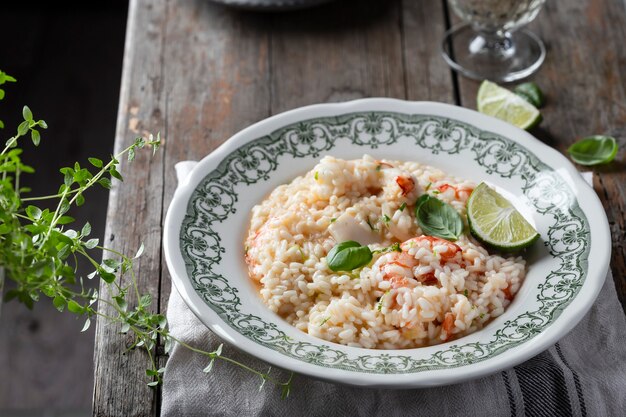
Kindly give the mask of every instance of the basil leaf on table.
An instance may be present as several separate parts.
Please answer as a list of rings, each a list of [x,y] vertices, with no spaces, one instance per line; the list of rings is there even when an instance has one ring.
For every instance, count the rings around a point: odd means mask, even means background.
[[[581,165],[586,165],[588,166],[607,163],[613,160],[617,154],[618,148],[615,138],[609,136],[595,135],[583,139],[575,143],[568,148],[568,152],[570,155],[572,160]]]
[[[327,255],[327,261],[329,268],[333,271],[351,271],[365,265],[370,262],[373,256],[371,251],[368,246],[363,246],[359,243],[355,241],[345,241],[334,246]]]
[[[415,215],[419,226],[424,234],[435,237],[438,237],[452,241],[456,241],[463,231],[463,222],[458,212],[450,205],[436,198],[425,194],[418,199],[416,203]]]

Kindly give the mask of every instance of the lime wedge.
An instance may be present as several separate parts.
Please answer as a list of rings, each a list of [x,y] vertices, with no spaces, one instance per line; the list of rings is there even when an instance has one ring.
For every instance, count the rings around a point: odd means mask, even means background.
[[[479,112],[504,120],[520,128],[527,130],[537,125],[541,122],[542,118],[538,109],[518,95],[489,81],[485,80],[482,83],[478,91],[477,98],[477,107]]]
[[[473,236],[480,241],[497,249],[508,251],[516,251],[531,246],[540,236],[533,227],[515,208],[512,204],[485,183],[481,183],[475,188],[467,202],[467,213],[470,230]]]

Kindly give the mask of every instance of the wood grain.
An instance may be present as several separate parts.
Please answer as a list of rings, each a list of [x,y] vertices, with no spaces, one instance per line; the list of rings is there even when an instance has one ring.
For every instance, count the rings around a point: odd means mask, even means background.
[[[166,99],[163,86],[163,67],[162,54],[164,44],[167,2],[143,2],[135,1],[130,4],[115,148],[116,153],[131,144],[135,137],[146,131],[162,131],[167,138],[167,127],[164,118]],[[134,254],[142,240],[145,244],[145,254],[137,262],[139,290],[158,299],[161,267],[161,230],[163,183],[163,153],[158,153],[153,159],[149,152],[138,152],[137,158],[131,166],[123,162],[121,172],[127,177],[123,186],[115,185],[110,194],[105,240],[107,245],[123,253]],[[147,355],[139,350],[124,351],[132,341],[120,333],[120,328],[98,319],[96,328],[94,400],[93,416],[137,416],[156,415],[157,408],[155,391],[147,386],[145,371],[149,365]],[[101,304],[100,311],[109,315],[111,309]],[[101,286],[101,295],[107,294],[105,288]]]
[[[446,28],[445,1],[419,1],[403,0],[402,23],[403,32],[402,36],[405,72],[406,99],[411,100],[426,100],[443,102],[455,104],[455,90],[453,82],[453,75],[441,55],[441,44]]]
[[[269,66],[269,26],[266,16],[239,12],[202,0],[192,1],[183,1],[171,8],[167,30],[167,42],[163,62],[184,62],[184,65],[168,65],[166,82],[168,94],[168,104],[166,116],[168,123],[167,147],[163,149],[165,153],[164,184],[162,210],[166,212],[177,184],[174,167],[177,162],[185,160],[200,160],[239,130],[270,115]],[[170,291],[170,276],[163,262],[160,293],[161,299],[161,311],[165,312]]]
[[[304,105],[325,102],[335,102],[375,96],[405,98],[405,93],[400,23],[400,3],[396,1],[386,2],[363,0],[357,7],[353,1],[336,2],[320,8],[283,16],[277,15],[273,17],[272,49],[272,112],[276,113]]]
[[[596,173],[594,187],[604,205],[612,232],[613,247],[611,266],[616,287],[622,306],[626,306],[626,168],[623,151],[626,147],[626,46],[623,41],[626,37],[626,12],[623,3],[608,0],[547,2],[535,22],[529,27],[545,41],[548,50],[545,63],[531,79],[540,85],[547,96],[547,104],[541,111],[544,119],[541,125],[530,132],[547,144],[566,154],[566,149],[574,142],[583,137],[595,134],[606,134],[617,137],[621,151],[616,161],[606,166],[595,167],[591,169]],[[461,105],[474,108],[478,82],[459,77]],[[589,171],[589,167],[578,166],[580,171]]]

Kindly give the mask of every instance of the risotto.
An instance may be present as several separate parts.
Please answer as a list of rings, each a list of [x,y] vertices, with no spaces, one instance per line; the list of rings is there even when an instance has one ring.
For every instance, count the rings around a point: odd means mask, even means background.
[[[452,206],[459,214],[467,229],[465,206],[475,184],[450,176],[438,169],[414,162],[378,160],[366,155],[360,160],[342,160],[327,155],[310,172],[276,188],[263,202],[253,208],[249,231],[245,243],[245,257],[251,279],[255,282],[264,303],[293,326],[315,337],[350,346],[380,349],[416,348],[446,342],[481,329],[489,321],[502,314],[518,290],[525,276],[525,263],[522,258],[491,253],[465,231],[454,241],[425,235],[416,221],[414,206],[420,196],[427,194]],[[370,248],[374,255],[367,265],[349,271],[332,271],[326,257],[334,246],[345,241],[355,241]]]

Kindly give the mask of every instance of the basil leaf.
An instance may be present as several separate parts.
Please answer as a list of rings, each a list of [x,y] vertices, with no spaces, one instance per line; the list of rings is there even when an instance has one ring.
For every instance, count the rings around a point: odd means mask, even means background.
[[[618,148],[615,138],[609,136],[595,135],[583,139],[575,143],[567,149],[570,155],[572,160],[581,165],[587,165],[587,166],[607,163],[613,160],[617,154]]]
[[[368,246],[361,246],[358,242],[352,241],[347,241],[335,245],[327,255],[327,261],[329,268],[333,271],[351,271],[365,265],[371,261],[372,257],[372,253]]]
[[[428,196],[416,207],[416,219],[423,233],[430,236],[438,237],[453,241],[457,240],[463,231],[463,223],[461,218],[457,211],[450,205],[436,198]],[[423,195],[418,201],[422,199]]]
[[[431,196],[427,194],[423,194],[416,200],[415,205],[415,213],[417,217],[417,213],[422,204],[429,199],[432,198]]]

